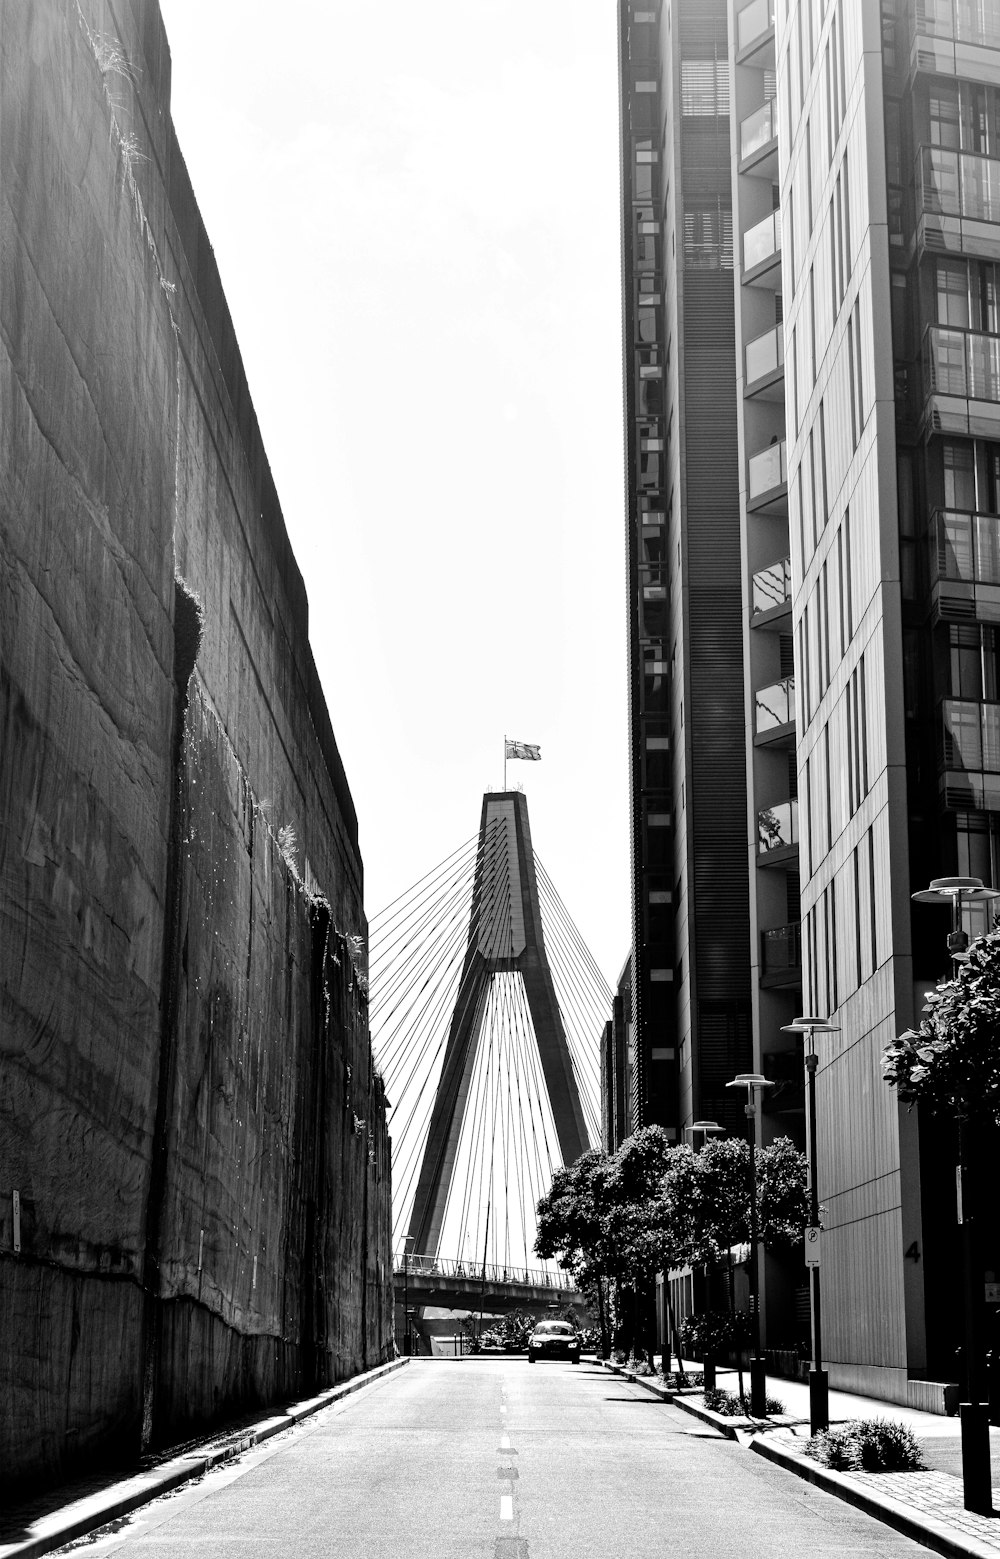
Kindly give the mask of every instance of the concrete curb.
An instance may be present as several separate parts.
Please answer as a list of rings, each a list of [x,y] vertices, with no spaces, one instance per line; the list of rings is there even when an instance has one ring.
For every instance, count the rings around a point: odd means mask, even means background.
[[[594,1362],[613,1373],[617,1374],[649,1391],[663,1401],[668,1402],[715,1429],[726,1438],[748,1443],[748,1437],[755,1432],[757,1424],[749,1419],[727,1417],[713,1412],[679,1391],[659,1386],[648,1377],[639,1376],[619,1365],[595,1358]]]
[[[100,1492],[76,1500],[62,1509],[41,1517],[33,1524],[38,1530],[27,1538],[0,1544],[0,1559],[35,1559],[130,1513],[153,1500],[231,1460],[391,1372],[411,1362],[404,1357],[386,1363],[327,1390],[317,1396],[292,1405],[273,1416],[237,1432],[208,1441],[204,1449],[184,1454]]]
[[[755,1437],[750,1442],[750,1450],[858,1508],[905,1535],[938,1553],[960,1559],[997,1559],[998,1548],[994,1545],[982,1543],[968,1534],[956,1535],[953,1527],[922,1512],[916,1514],[913,1509],[890,1497],[860,1488],[849,1479],[809,1458],[771,1440]]]
[[[606,1370],[642,1387],[661,1400],[670,1403],[675,1402],[675,1394],[673,1390],[655,1384],[651,1378],[640,1376],[622,1366],[594,1357],[591,1362]]]

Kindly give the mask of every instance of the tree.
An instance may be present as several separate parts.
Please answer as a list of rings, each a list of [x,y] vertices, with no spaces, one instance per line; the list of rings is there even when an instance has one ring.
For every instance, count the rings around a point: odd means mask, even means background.
[[[639,1129],[624,1140],[608,1163],[605,1185],[605,1240],[609,1275],[615,1277],[623,1289],[629,1323],[624,1338],[630,1351],[640,1351],[652,1365],[655,1334],[655,1276],[664,1267],[661,1259],[663,1240],[655,1215],[659,1189],[675,1148],[665,1129],[656,1125]],[[664,1370],[669,1369],[669,1345]]]
[[[713,1139],[696,1155],[687,1147],[673,1151],[661,1186],[657,1220],[663,1232],[664,1256],[673,1265],[696,1266],[721,1262],[733,1247],[750,1242],[750,1151],[745,1139]],[[798,1243],[808,1219],[807,1160],[786,1137],[756,1151],[758,1235],[768,1248]]]
[[[612,1279],[627,1290],[628,1344],[643,1343],[649,1328],[643,1307],[657,1270],[655,1236],[649,1225],[649,1213],[673,1146],[662,1127],[652,1126],[633,1133],[613,1155],[590,1149],[570,1166],[555,1171],[550,1189],[537,1205],[538,1231],[534,1250],[544,1259],[554,1258],[584,1286],[593,1283],[597,1287],[603,1343],[606,1339],[602,1279]]]
[[[977,939],[955,978],[940,983],[927,997],[920,1026],[889,1042],[883,1053],[882,1077],[904,1103],[923,1103],[933,1113],[944,1114],[960,1122],[1000,1125],[1000,930]]]
[[[559,1168],[554,1172],[549,1192],[537,1204],[537,1231],[534,1250],[543,1259],[554,1259],[574,1276],[581,1289],[596,1291],[603,1357],[607,1357],[610,1350],[603,1281],[609,1275],[605,1214],[608,1155],[599,1149],[590,1149],[571,1165]]]
[[[662,1232],[660,1254],[665,1270],[670,1266],[723,1265],[727,1268],[731,1322],[729,1337],[737,1339],[733,1248],[750,1243],[751,1168],[749,1143],[741,1138],[713,1139],[697,1155],[688,1147],[674,1149],[662,1182],[658,1204],[651,1214]],[[756,1152],[758,1236],[768,1248],[799,1243],[808,1219],[807,1163],[788,1138],[781,1138]],[[744,1391],[740,1366],[740,1395]]]
[[[605,1183],[609,1156],[600,1149],[590,1149],[570,1165],[554,1170],[550,1190],[537,1204],[537,1232],[534,1250],[543,1259],[554,1259],[583,1286],[597,1277],[606,1275],[604,1242],[605,1232],[604,1212],[606,1201]]]
[[[651,1360],[650,1332],[655,1274],[686,1266],[721,1264],[729,1266],[731,1310],[733,1306],[732,1248],[750,1240],[750,1163],[748,1143],[738,1138],[711,1141],[696,1155],[689,1146],[676,1146],[662,1127],[651,1126],[632,1133],[612,1156],[592,1149],[570,1166],[556,1171],[548,1195],[538,1203],[537,1254],[546,1259],[554,1258],[582,1284],[597,1283],[604,1338],[601,1279],[614,1279],[625,1307],[627,1346],[640,1346]],[[785,1137],[756,1154],[759,1234],[767,1247],[797,1243],[808,1220],[806,1160]],[[668,1292],[668,1320],[676,1338]],[[669,1344],[663,1368],[669,1370]]]

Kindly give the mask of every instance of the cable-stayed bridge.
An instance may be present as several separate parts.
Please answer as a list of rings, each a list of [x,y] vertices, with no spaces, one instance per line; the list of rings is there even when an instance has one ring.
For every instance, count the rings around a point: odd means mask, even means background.
[[[599,1044],[613,996],[531,844],[526,798],[518,791],[485,794],[479,831],[373,920],[370,927],[371,1025],[375,1054],[387,1086],[393,1147],[393,1248],[399,1288],[412,1281],[415,1302],[504,1309],[521,1295],[526,1304],[564,1303],[577,1297],[561,1269],[534,1256],[536,1203],[549,1187],[553,1170],[599,1141]]]

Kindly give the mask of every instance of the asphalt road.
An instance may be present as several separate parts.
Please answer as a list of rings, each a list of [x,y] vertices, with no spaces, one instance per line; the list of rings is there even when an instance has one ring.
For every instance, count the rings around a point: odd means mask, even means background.
[[[59,1552],[118,1553],[129,1559],[187,1559],[193,1554],[241,1558],[346,1555],[356,1559],[657,1559],[664,1555],[754,1558],[761,1556],[927,1556],[925,1549],[728,1440],[671,1406],[591,1365],[474,1359],[414,1361],[233,1464],[141,1510],[112,1533],[99,1534]]]

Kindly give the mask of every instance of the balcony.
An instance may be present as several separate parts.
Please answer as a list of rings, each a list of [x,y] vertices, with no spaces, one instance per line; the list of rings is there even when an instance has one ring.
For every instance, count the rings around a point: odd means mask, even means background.
[[[761,934],[761,982],[771,986],[792,986],[801,984],[801,930],[799,921],[790,924],[765,930]]]
[[[753,64],[763,66],[774,66],[774,29],[775,11],[774,0],[751,0],[750,4],[744,6],[737,14],[737,57],[741,63],[753,58]]]
[[[775,291],[781,284],[780,262],[781,256],[781,211],[776,210],[746,231],[743,237],[743,283],[772,287]]]
[[[784,341],[783,328],[780,324],[747,343],[745,350],[745,394],[763,399],[784,399]]]
[[[777,98],[773,98],[740,122],[740,151],[741,173],[751,170],[761,175],[772,172],[771,163],[777,164],[777,147],[778,125]]]
[[[932,600],[936,620],[1000,623],[1000,516],[996,515],[939,509],[932,515],[930,570]]]
[[[1000,436],[1000,337],[948,327],[932,326],[925,332],[923,358],[924,396],[924,424],[927,431],[993,438]]]
[[[947,769],[1000,775],[1000,704],[956,699],[942,700],[942,765]]]
[[[787,507],[787,478],[786,441],[782,440],[773,443],[750,457],[748,464],[747,487],[747,507],[756,511],[781,512]]]
[[[762,865],[775,864],[786,861],[798,848],[798,819],[797,800],[791,799],[775,806],[761,810],[757,813],[758,863]]]
[[[911,69],[947,76],[966,76],[985,84],[1000,84],[1000,7],[995,0],[917,0],[912,36]]]
[[[945,804],[949,807],[1000,812],[1000,703],[945,698],[940,704],[940,782]]]
[[[752,619],[763,618],[767,621],[780,615],[783,619],[790,607],[792,590],[791,582],[790,559],[784,558],[752,575]]]
[[[1000,160],[970,153],[925,146],[917,153],[916,184],[918,196],[918,242],[922,250],[970,255],[1000,261]]]
[[[755,740],[757,744],[784,742],[794,738],[794,723],[796,718],[795,677],[788,677],[755,691]]]

